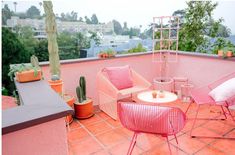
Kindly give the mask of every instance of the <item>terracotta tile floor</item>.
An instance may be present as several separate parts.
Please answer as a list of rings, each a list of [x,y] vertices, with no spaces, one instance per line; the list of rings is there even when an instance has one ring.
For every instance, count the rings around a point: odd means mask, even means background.
[[[130,142],[132,136],[132,132],[122,127],[121,122],[112,120],[108,115],[98,110],[93,117],[85,120],[78,120],[74,119],[73,123],[67,128],[69,151],[69,155],[126,155]],[[187,122],[183,130],[179,133],[177,135],[179,142],[178,146],[176,143],[174,137],[170,137],[170,143],[173,155],[187,155],[191,154],[200,155],[231,155],[235,154],[235,140],[226,140],[210,138],[190,138],[190,130],[193,122],[192,119],[195,113],[196,105],[192,105],[187,115]],[[136,145],[132,153],[134,155],[165,155],[170,154],[165,138],[149,134],[139,134]],[[215,121],[201,120],[197,121],[195,129],[192,134],[209,136],[211,135],[215,136],[224,135],[228,137],[235,137],[235,123],[228,116],[228,120]],[[201,117],[208,116],[216,118],[221,118],[220,108],[209,106],[202,106],[199,112]],[[184,111],[187,107],[187,103],[182,103],[179,101],[168,106],[175,106],[179,107]],[[232,114],[235,114],[234,110]]]

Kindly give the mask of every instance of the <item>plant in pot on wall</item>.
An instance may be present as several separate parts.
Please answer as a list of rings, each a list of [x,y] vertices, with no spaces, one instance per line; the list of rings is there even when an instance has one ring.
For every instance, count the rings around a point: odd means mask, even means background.
[[[75,113],[75,117],[79,119],[83,119],[88,118],[94,115],[93,110],[93,101],[89,98],[86,97],[86,84],[85,77],[81,76],[79,82],[79,86],[76,87],[77,99],[77,103],[76,101],[74,105]]]
[[[42,76],[42,72],[41,72],[40,68],[36,67],[31,64],[22,64],[18,65],[15,65],[11,66],[10,71],[8,74],[8,77],[9,75],[12,81],[14,76],[16,77],[16,81],[21,82],[29,82],[34,81],[41,80]]]
[[[43,5],[45,14],[45,18],[46,30],[48,41],[49,62],[50,67],[51,79],[51,80],[48,81],[50,85],[55,91],[61,95],[62,95],[62,85],[63,83],[61,79],[60,78],[60,64],[58,51],[57,36],[57,27],[55,19],[55,14],[53,13],[53,9],[52,2],[50,1],[43,1]]]
[[[38,58],[37,57],[33,55],[32,57],[31,55],[31,64],[24,64],[12,65],[10,68],[10,72],[9,70],[8,77],[9,75],[12,81],[14,76],[16,77],[16,81],[21,82],[28,82],[40,80],[42,79],[42,72],[39,66]]]

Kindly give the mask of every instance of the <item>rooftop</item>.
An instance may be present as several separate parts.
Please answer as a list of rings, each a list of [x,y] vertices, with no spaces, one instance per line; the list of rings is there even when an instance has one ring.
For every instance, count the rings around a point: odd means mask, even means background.
[[[67,129],[69,152],[70,155],[82,154],[83,155],[122,155],[126,154],[133,134],[134,133],[123,127],[119,121],[115,121],[103,112],[97,110],[94,116],[85,120],[74,120],[72,124]],[[178,154],[186,155],[193,154],[199,155],[206,154],[217,155],[234,154],[235,150],[234,146],[235,142],[234,140],[228,140],[205,138],[191,138],[190,134],[190,130],[193,121],[192,118],[194,116],[196,109],[195,103],[187,115],[188,119],[186,125],[182,131],[177,134],[179,145],[177,145],[173,136],[170,137],[170,142],[173,155]],[[158,135],[146,134],[141,133],[137,139],[137,143],[133,151],[133,155],[150,155],[163,154],[161,155],[169,154],[167,143],[165,138]],[[234,123],[231,119],[224,121],[214,121],[202,120],[197,122],[196,127],[193,133],[200,135],[209,136],[211,135],[216,136],[224,134],[228,137],[234,137],[235,133]],[[209,116],[213,118],[220,118],[221,115],[219,107],[202,106],[200,113],[200,117]],[[170,106],[180,107],[184,112],[189,104],[186,103],[182,103],[179,99],[176,103],[168,104]]]

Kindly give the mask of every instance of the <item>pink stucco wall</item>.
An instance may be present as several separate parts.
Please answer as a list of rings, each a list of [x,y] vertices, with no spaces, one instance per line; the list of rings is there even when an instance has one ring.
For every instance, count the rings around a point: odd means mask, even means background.
[[[64,117],[59,119],[55,120],[45,123],[31,127],[6,134],[2,136],[2,154],[5,155],[37,155],[35,154],[42,155],[64,155],[68,154],[67,134],[66,129]]]
[[[142,55],[126,57],[119,57],[119,58],[89,61],[79,61],[68,64],[62,64],[61,66],[62,78],[64,82],[64,92],[75,96],[75,89],[78,84],[79,78],[82,75],[86,77],[87,85],[87,96],[91,97],[94,101],[94,105],[97,105],[96,82],[96,74],[103,68],[107,66],[116,66],[129,65],[135,70],[139,73],[150,82],[152,82],[154,78],[160,76],[160,63],[152,63],[152,54],[146,54]],[[193,83],[196,87],[204,85],[209,83],[228,73],[233,72],[235,67],[235,61],[228,61],[223,59],[219,59],[204,57],[190,56],[182,55],[178,55],[178,63],[169,63],[167,66],[168,75],[172,77],[177,76],[185,76],[189,78],[190,83]],[[45,79],[49,79],[49,66],[42,66]]]

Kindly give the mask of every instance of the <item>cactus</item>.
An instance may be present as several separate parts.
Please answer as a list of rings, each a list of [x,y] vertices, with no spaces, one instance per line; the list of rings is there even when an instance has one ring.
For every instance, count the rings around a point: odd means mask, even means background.
[[[81,87],[77,86],[79,87],[76,87],[76,92],[79,103],[82,103],[83,102],[82,93],[83,95]]]
[[[52,81],[56,81],[60,79],[58,75],[52,75],[51,79]]]
[[[81,88],[83,93],[82,96],[83,100],[86,100],[86,84],[85,77],[83,76],[81,76],[79,81],[80,87]]]
[[[32,55],[30,59],[30,61],[33,67],[39,68],[39,63],[38,58],[34,55]]]
[[[84,102],[86,99],[86,84],[85,77],[83,76],[81,76],[79,82],[79,86],[76,87],[76,91],[78,100],[80,103]]]

